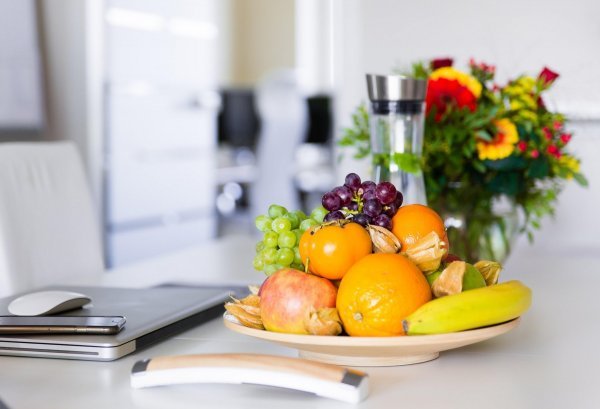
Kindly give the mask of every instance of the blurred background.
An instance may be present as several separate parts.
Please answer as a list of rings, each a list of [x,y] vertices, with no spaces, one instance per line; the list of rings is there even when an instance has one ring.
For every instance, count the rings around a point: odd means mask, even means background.
[[[555,219],[546,221],[534,244],[535,251],[597,252],[600,248],[596,208],[600,203],[600,80],[599,75],[600,3],[592,0],[547,0],[488,2],[475,1],[309,0],[0,0],[0,141],[73,140],[83,158],[103,234],[107,267],[114,267],[189,246],[223,235],[254,232],[253,219],[272,203],[308,210],[320,201],[321,193],[340,183],[348,171],[369,175],[369,163],[354,160],[335,146],[355,107],[366,99],[365,72],[388,73],[423,58],[454,57],[456,66],[465,68],[471,56],[497,66],[500,83],[523,72],[536,76],[544,65],[562,74],[549,95],[548,105],[568,114],[574,135],[571,148],[582,160],[582,171],[590,181],[589,189],[569,185],[560,197]]]

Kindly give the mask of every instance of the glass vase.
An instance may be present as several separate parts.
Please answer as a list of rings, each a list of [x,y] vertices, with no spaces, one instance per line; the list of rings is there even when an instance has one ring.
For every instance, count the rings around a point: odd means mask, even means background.
[[[448,239],[450,243],[450,253],[458,256],[465,261],[473,263],[480,260],[490,260],[502,263],[506,261],[510,253],[512,246],[519,234],[521,222],[518,210],[512,201],[504,196],[496,196],[488,203],[467,202],[466,198],[459,206],[435,206],[444,220],[447,229]]]

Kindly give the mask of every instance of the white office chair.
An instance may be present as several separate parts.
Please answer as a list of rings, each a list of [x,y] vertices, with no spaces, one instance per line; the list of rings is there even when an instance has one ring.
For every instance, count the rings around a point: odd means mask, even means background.
[[[59,282],[70,276],[100,274],[104,271],[101,238],[83,168],[82,162],[74,145],[69,142],[34,142],[30,143],[0,143],[0,297]]]

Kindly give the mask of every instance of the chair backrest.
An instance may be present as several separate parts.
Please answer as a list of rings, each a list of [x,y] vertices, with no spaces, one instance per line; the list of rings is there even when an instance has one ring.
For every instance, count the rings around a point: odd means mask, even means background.
[[[69,142],[34,142],[30,143],[0,143],[0,297],[58,282],[69,276],[99,274],[103,273],[102,241],[82,163],[75,146]]]

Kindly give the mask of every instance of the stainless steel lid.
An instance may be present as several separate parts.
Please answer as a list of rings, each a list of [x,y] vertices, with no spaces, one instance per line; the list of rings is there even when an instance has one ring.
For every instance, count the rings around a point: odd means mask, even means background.
[[[425,100],[427,85],[427,81],[398,75],[388,75],[366,74],[368,93],[370,101],[402,101],[404,100],[419,101]]]

